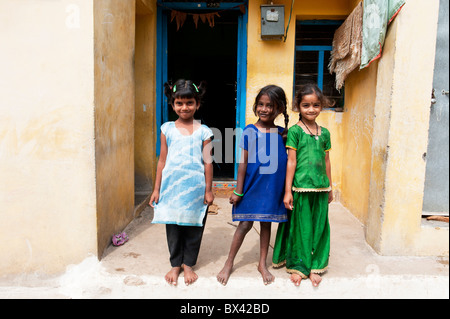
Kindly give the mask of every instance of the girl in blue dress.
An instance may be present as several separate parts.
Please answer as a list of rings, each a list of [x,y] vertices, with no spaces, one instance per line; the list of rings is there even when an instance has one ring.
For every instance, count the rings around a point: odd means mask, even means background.
[[[211,130],[194,119],[194,115],[200,106],[201,98],[204,93],[204,89],[201,85],[197,87],[192,81],[178,80],[172,88],[166,84],[165,94],[178,117],[177,121],[164,123],[161,127],[161,148],[157,169],[154,190],[151,196],[149,204],[154,208],[154,216],[152,223],[166,224],[166,232],[172,269],[166,274],[165,279],[169,284],[176,285],[180,272],[184,270],[184,280],[186,285],[194,283],[198,278],[192,267],[196,264],[205,224],[207,207],[213,203],[212,183],[213,173],[210,143],[213,135]]]
[[[275,85],[269,85],[261,89],[255,100],[253,111],[259,119],[255,124],[251,124],[245,127],[240,144],[242,150],[238,173],[236,188],[230,198],[230,202],[233,206],[232,215],[233,221],[240,221],[234,235],[226,263],[216,278],[221,284],[226,285],[232,270],[236,255],[246,235],[253,225],[254,221],[260,221],[260,257],[258,269],[262,276],[264,284],[271,284],[274,280],[274,276],[268,271],[266,263],[270,238],[272,222],[287,222],[287,211],[283,203],[285,177],[286,173],[287,157],[285,146],[285,140],[287,132],[288,118],[286,111],[286,97],[283,89]],[[277,126],[274,122],[279,114],[283,114],[285,119],[285,128]]]

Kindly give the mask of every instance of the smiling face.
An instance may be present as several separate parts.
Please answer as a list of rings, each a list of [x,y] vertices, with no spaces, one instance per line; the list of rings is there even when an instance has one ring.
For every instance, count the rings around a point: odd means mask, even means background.
[[[173,109],[178,116],[181,120],[189,120],[193,118],[195,113],[198,109],[199,105],[195,99],[196,98],[175,98],[173,105]]]
[[[276,108],[271,101],[268,95],[264,94],[260,98],[257,103],[255,112],[261,122],[268,124],[274,123],[273,122],[278,114],[277,113]]]
[[[299,104],[299,109],[302,119],[303,119],[309,122],[314,122],[320,113],[322,109],[322,105],[320,100],[319,99],[316,94],[312,93],[314,94],[304,95],[300,103]]]

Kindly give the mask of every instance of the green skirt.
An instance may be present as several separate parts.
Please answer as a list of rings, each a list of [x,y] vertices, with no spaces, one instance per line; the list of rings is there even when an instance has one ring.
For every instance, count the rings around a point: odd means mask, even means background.
[[[330,249],[330,229],[328,217],[328,192],[293,192],[294,206],[293,211],[288,213],[288,222],[279,224],[276,237],[273,255],[273,266],[276,268],[286,265],[286,269],[288,273],[296,273],[306,279],[311,273],[321,273],[325,271],[328,265]]]

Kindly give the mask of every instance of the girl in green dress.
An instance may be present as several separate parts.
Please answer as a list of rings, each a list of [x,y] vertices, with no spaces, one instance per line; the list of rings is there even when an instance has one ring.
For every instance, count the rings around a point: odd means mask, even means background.
[[[287,272],[291,274],[291,281],[298,287],[302,279],[309,278],[314,286],[318,286],[321,280],[320,274],[327,269],[330,249],[330,230],[328,218],[328,204],[334,199],[331,187],[331,170],[329,152],[331,148],[330,134],[327,129],[318,125],[316,119],[324,106],[330,105],[329,101],[315,84],[306,84],[297,92],[292,111],[300,112],[300,118],[298,123],[289,129],[286,144],[288,151],[288,160],[285,187],[284,205],[288,210],[288,222],[279,225],[274,248],[273,259],[273,267],[280,267],[286,265]]]

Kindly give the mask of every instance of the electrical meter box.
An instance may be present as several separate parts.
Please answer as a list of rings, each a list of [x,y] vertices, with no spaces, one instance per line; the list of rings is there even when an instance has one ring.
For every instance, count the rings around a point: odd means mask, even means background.
[[[284,5],[261,5],[261,38],[264,40],[282,40],[284,36]]]

